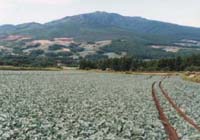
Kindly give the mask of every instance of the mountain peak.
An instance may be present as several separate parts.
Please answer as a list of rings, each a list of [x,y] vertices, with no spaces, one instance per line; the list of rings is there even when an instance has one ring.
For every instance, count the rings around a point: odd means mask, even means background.
[[[102,11],[96,11],[91,13],[102,14],[108,14],[108,12]]]
[[[0,27],[0,34],[13,34],[18,33],[25,34],[29,34],[33,36],[46,38],[61,37],[70,37],[77,38],[81,40],[91,40],[112,39],[124,37],[128,37],[130,38],[134,35],[138,35],[138,34],[151,37],[154,36],[172,37],[177,38],[176,37],[180,38],[193,37],[189,39],[195,38],[199,38],[200,34],[200,29],[195,28],[176,25],[168,23],[151,20],[146,19],[141,17],[135,17],[125,16],[115,13],[110,13],[102,11],[98,11],[90,13],[70,16],[44,24],[40,24],[34,22],[22,24],[15,26],[4,26]],[[44,32],[41,35],[41,29]]]

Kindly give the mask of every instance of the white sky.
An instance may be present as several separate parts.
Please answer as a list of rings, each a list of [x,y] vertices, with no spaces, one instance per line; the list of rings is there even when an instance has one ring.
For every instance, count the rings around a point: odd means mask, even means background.
[[[36,22],[43,23],[60,18],[77,14],[98,11],[115,12],[123,15],[134,16],[139,16],[151,19],[159,20],[169,22],[185,25],[200,27],[200,0],[0,0],[0,25],[5,24],[16,24],[28,22]]]

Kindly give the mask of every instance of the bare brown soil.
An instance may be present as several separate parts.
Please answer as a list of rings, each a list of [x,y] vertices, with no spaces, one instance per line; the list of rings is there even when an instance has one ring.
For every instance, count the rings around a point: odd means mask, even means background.
[[[159,119],[161,120],[166,132],[168,136],[168,139],[171,140],[178,140],[179,138],[179,137],[174,127],[170,124],[168,119],[165,114],[164,111],[161,106],[159,100],[156,95],[157,93],[155,87],[156,82],[154,82],[152,86],[152,96],[154,101],[159,114]]]
[[[171,98],[166,90],[165,91],[162,85],[162,81],[160,81],[159,84],[159,86],[163,94],[168,101],[177,112],[180,116],[184,118],[185,122],[186,121],[200,132],[200,126],[199,128],[198,124],[197,124],[192,120],[194,119],[192,119],[176,105],[175,101]]]

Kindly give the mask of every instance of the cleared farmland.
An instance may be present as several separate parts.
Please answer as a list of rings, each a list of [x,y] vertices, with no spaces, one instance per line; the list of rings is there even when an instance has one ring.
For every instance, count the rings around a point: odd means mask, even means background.
[[[50,140],[54,139],[69,140],[166,140],[168,137],[162,123],[159,119],[159,115],[152,97],[152,82],[159,81],[164,77],[157,76],[139,75],[113,74],[74,71],[54,72],[22,72],[0,71],[0,137],[2,140],[7,139],[25,140],[26,139],[45,139]],[[192,98],[200,98],[196,94],[190,98],[185,95],[187,91],[182,86],[189,88],[194,92],[199,92],[199,85],[192,83],[183,81],[177,77],[164,80],[162,85],[169,90],[169,92],[174,93],[174,89],[180,88],[186,92],[180,92],[180,96],[171,95],[178,105],[182,99],[188,98],[188,102],[184,100],[187,106],[183,107],[190,112],[189,115],[193,117],[198,123],[199,119],[197,116],[199,112],[193,113],[187,104],[192,104],[191,107],[199,106],[199,102],[191,102]],[[184,121],[170,105],[156,86],[158,91],[157,95],[164,110],[165,114],[169,117],[169,121],[178,132],[179,136],[184,139],[191,138],[198,138],[198,132]],[[179,80],[179,84],[175,83]]]

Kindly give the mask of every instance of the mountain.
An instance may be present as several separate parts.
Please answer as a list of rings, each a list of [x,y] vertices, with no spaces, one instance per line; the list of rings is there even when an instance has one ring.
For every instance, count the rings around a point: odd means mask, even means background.
[[[114,39],[124,37],[132,38],[132,36],[137,37],[144,37],[151,38],[151,36],[155,36],[166,37],[172,39],[186,39],[184,38],[193,39],[199,39],[200,33],[200,28],[189,27],[151,20],[139,17],[131,17],[119,15],[120,14],[101,12],[96,12],[92,13],[84,14],[72,16],[46,23],[47,24],[32,23],[28,23],[14,26],[12,25],[8,25],[0,26],[0,34],[17,34],[30,35],[36,38],[44,38],[49,39],[57,37],[62,37],[64,36],[76,38],[78,40],[93,40]]]
[[[98,59],[108,57],[118,57],[126,55],[139,57],[147,59],[167,57],[173,57],[176,55],[187,55],[200,52],[200,28],[196,28],[152,20],[147,19],[140,17],[134,17],[124,16],[114,13],[101,12],[97,12],[71,16],[70,16],[43,24],[33,22],[17,25],[6,25],[0,26],[0,51],[3,56],[6,54],[20,56],[34,54],[34,57],[43,56],[53,57],[53,59],[64,58],[78,58]],[[67,41],[73,39],[70,45]]]

